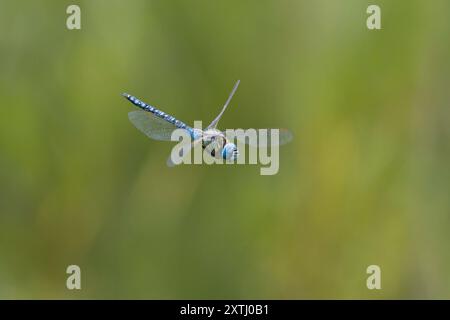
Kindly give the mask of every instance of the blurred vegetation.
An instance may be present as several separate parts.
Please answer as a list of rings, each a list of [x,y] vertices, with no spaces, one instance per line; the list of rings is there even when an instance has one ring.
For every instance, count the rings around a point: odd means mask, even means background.
[[[151,298],[450,298],[450,144],[449,108],[450,100],[450,3],[446,0],[345,0],[231,0],[33,1],[0,0],[0,298]],[[289,127],[295,134],[294,141],[280,150],[280,174],[261,177],[258,166],[197,166],[165,167],[172,144],[149,140],[129,123],[126,113],[134,108],[119,95],[125,91],[191,124],[195,120],[210,121],[217,115],[236,79],[241,79],[241,86],[221,122],[221,128]],[[366,6],[375,3],[382,7],[382,31],[369,31],[366,27]],[[65,289],[67,265],[78,264],[82,271],[82,291],[75,292]],[[366,287],[366,268],[373,263],[382,267],[382,291],[369,291]],[[66,30],[67,5],[79,4],[82,11],[82,30]]]

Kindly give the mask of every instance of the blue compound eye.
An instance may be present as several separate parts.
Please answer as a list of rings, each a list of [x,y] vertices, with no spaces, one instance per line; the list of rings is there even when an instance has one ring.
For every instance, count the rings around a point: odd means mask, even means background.
[[[227,143],[224,147],[222,151],[222,155],[223,159],[230,161],[234,161],[238,157],[239,153],[237,148],[235,144],[233,143]]]

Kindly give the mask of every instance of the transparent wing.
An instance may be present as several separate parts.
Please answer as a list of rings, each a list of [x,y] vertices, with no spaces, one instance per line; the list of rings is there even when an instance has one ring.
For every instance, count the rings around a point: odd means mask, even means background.
[[[239,85],[240,81],[241,80],[238,80],[232,90],[223,108],[219,114],[211,123],[207,128],[208,129],[212,128],[216,128],[217,125],[219,121],[226,109],[236,91]]]
[[[166,121],[155,116],[151,113],[144,111],[133,111],[128,113],[129,120],[132,122],[135,127],[146,135],[150,138],[157,140],[166,141],[170,141],[172,132],[178,127]]]
[[[257,129],[257,140],[250,139],[245,135],[238,135],[236,139],[241,142],[249,145],[255,147],[279,146],[289,143],[293,138],[293,134],[287,129],[266,129],[265,140],[259,138],[262,136],[264,137],[262,129]],[[272,141],[272,130],[278,130],[279,134],[279,138],[278,141]]]
[[[190,143],[190,146],[187,152],[183,153],[183,150],[185,149],[180,149],[180,157],[184,160],[190,153],[202,140],[202,138],[200,138]],[[173,167],[177,165],[172,160],[172,156],[170,155],[166,162],[168,167]]]

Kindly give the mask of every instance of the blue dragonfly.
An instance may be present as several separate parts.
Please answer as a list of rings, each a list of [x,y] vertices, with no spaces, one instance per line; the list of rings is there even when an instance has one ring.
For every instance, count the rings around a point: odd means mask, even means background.
[[[227,100],[218,116],[203,130],[191,127],[185,123],[166,113],[150,105],[127,93],[121,94],[129,101],[141,109],[137,111],[132,111],[128,113],[129,119],[135,127],[150,138],[162,141],[171,141],[172,132],[177,129],[185,129],[192,139],[190,150],[201,143],[203,149],[207,149],[209,154],[213,157],[220,158],[226,161],[235,161],[239,155],[238,147],[226,137],[225,132],[221,131],[217,128],[218,123],[229,104],[239,85],[240,81],[239,79],[234,86]],[[271,141],[271,136],[270,131],[274,129],[267,129],[267,134],[266,145],[281,145],[287,143],[292,140],[292,135],[290,131],[285,129],[279,129],[279,141]],[[265,147],[260,143],[247,139],[240,139],[237,136],[237,140],[255,147]],[[170,167],[175,165],[170,156],[166,164]],[[179,154],[183,157],[187,155]]]

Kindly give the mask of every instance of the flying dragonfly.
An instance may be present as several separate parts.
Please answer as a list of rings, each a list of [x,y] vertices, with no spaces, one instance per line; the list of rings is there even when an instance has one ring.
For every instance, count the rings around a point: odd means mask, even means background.
[[[227,100],[218,116],[203,130],[191,127],[185,123],[166,113],[152,106],[145,103],[134,96],[126,93],[121,94],[129,101],[141,109],[137,111],[132,111],[128,113],[129,119],[135,127],[149,137],[155,140],[166,141],[171,141],[172,132],[177,129],[185,129],[190,136],[192,140],[190,148],[191,149],[200,144],[212,157],[221,158],[226,161],[235,161],[240,154],[236,145],[226,137],[225,133],[217,128],[218,123],[228,106],[239,85],[240,81],[239,79],[234,86]],[[266,141],[267,145],[272,145],[272,146],[285,144],[292,140],[292,134],[287,129],[279,129],[279,141],[270,141],[270,133],[272,129],[266,129],[268,134]],[[262,145],[250,139],[240,139],[237,136],[237,140],[255,147],[261,147]],[[175,166],[170,156],[166,164],[169,166]],[[186,154],[180,154],[180,156],[186,156]]]

